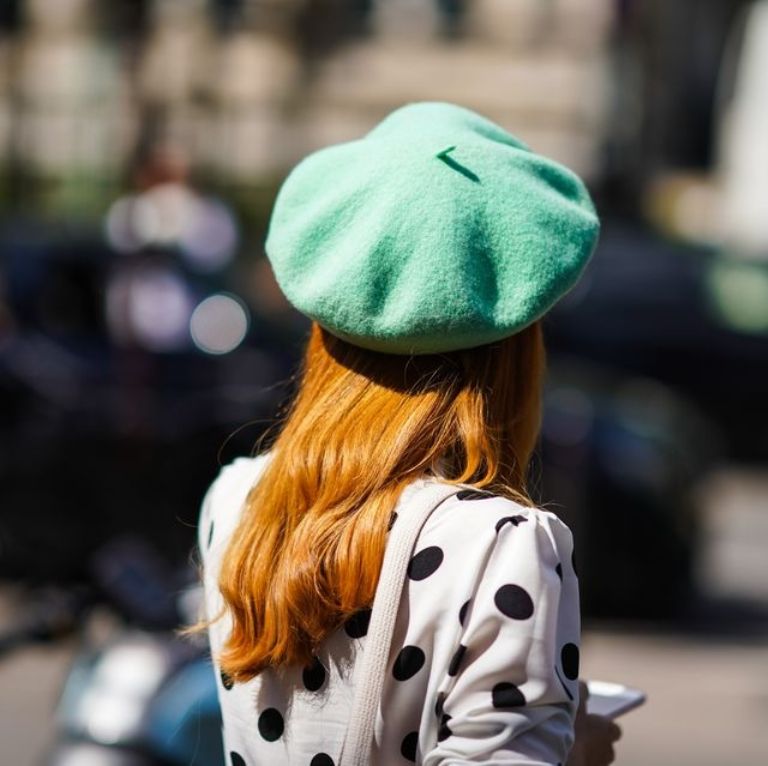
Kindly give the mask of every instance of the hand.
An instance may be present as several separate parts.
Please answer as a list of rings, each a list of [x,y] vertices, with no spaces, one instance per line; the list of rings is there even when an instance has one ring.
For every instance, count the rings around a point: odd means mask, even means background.
[[[621,737],[621,728],[611,720],[603,716],[586,713],[586,704],[589,694],[587,687],[584,682],[580,682],[580,699],[575,724],[575,742],[565,766],[607,766],[615,760],[615,755],[613,743]]]

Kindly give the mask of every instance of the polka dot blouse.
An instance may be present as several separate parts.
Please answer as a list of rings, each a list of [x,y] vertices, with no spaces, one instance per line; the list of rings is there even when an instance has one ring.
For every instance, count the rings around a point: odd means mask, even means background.
[[[377,715],[373,755],[376,766],[416,763],[426,766],[455,766],[472,763],[553,766],[564,764],[573,738],[573,722],[577,705],[580,627],[578,586],[573,564],[573,544],[569,529],[551,512],[521,507],[508,499],[473,490],[463,490],[436,508],[420,533],[409,567],[397,618],[381,705]],[[232,766],[330,766],[337,765],[352,703],[355,679],[365,647],[370,612],[364,609],[326,639],[312,663],[303,668],[267,670],[247,683],[234,684],[216,668],[226,760]],[[223,469],[203,500],[199,529],[199,545],[203,565],[206,613],[215,615],[223,603],[216,582],[221,559],[248,492],[269,457],[239,458]],[[436,477],[426,476],[405,487],[391,521],[408,512],[410,499]],[[209,629],[213,657],[219,652],[231,625],[227,616]]]

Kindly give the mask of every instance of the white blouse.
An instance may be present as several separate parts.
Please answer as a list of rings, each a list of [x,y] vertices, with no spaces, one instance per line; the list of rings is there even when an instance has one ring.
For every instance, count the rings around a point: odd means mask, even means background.
[[[398,612],[387,676],[376,724],[373,762],[378,765],[456,766],[473,763],[539,766],[564,765],[571,745],[578,692],[580,622],[578,584],[573,564],[573,545],[570,530],[551,512],[523,507],[505,498],[465,489],[441,504],[431,515],[418,536]],[[325,640],[314,662],[305,668],[267,669],[247,683],[233,683],[216,668],[226,760],[232,766],[333,766],[338,760],[351,708],[355,678],[365,646],[369,611],[363,610]],[[268,456],[238,459],[222,469],[203,500],[199,523],[199,545],[204,575],[206,614],[217,614],[223,602],[217,584],[220,562],[251,486],[256,482]],[[231,624],[228,615],[208,629],[213,658],[220,652]],[[408,513],[409,499],[435,477],[426,476],[405,487],[394,513]]]

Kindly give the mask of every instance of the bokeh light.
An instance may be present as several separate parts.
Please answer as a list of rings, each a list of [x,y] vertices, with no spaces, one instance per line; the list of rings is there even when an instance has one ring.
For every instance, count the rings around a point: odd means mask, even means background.
[[[247,309],[243,303],[234,296],[226,294],[218,294],[206,298],[195,308],[190,320],[190,332],[195,345],[201,350],[210,354],[225,354],[231,352],[241,344],[248,331],[249,319]]]

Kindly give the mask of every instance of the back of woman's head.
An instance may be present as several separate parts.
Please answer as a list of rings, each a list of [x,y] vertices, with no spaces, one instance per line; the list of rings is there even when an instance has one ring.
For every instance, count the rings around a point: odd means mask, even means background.
[[[445,480],[490,489],[524,504],[530,504],[525,486],[528,464],[538,436],[544,356],[540,325],[536,321],[521,332],[489,345],[440,354],[403,356],[366,350],[341,340],[314,324],[305,354],[300,384],[260,479],[251,490],[221,567],[219,586],[232,619],[232,630],[219,660],[224,673],[242,682],[269,666],[308,664],[319,643],[353,614],[371,606],[379,576],[392,512],[403,486],[428,471],[438,472]]]

